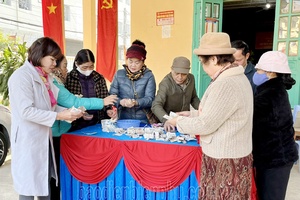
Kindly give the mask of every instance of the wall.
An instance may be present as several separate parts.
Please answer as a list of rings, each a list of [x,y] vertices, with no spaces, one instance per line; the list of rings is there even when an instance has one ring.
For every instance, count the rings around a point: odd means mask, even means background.
[[[170,72],[173,59],[178,56],[185,56],[191,60],[192,54],[192,39],[193,7],[193,0],[187,0],[183,1],[175,0],[150,0],[152,1],[144,0],[131,0],[131,40],[139,39],[146,44],[147,56],[145,63],[154,73],[157,86],[164,76]],[[174,10],[174,24],[170,26],[170,38],[163,38],[162,30],[164,26],[156,26],[156,13],[169,10]]]

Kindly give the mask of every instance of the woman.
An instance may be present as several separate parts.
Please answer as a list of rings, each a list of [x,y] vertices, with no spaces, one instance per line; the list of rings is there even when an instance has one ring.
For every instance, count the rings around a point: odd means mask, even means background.
[[[257,71],[253,77],[253,81],[257,86],[257,90],[254,99],[253,135],[253,151],[254,165],[256,173],[256,183],[259,200],[284,200],[287,186],[291,169],[294,163],[298,159],[298,155],[294,138],[293,119],[287,91],[295,84],[295,80],[291,76],[291,71],[288,65],[288,61],[287,57],[284,53],[277,51],[270,51],[263,54],[256,66]]]
[[[72,93],[79,96],[91,98],[89,97],[95,97],[103,99],[108,96],[108,91],[104,77],[100,74],[94,70],[95,58],[92,52],[88,49],[81,49],[77,54],[75,58],[72,71],[68,73],[66,80],[65,87]],[[101,110],[97,109],[89,110],[86,112],[94,117],[90,120],[86,120],[81,118],[73,122],[70,131],[76,130],[82,128],[100,123],[102,119],[106,119],[109,118],[106,113],[107,107]]]
[[[105,106],[111,105],[115,103],[117,99],[117,95],[110,95],[103,99],[97,98],[80,98],[74,95],[67,90],[64,86],[68,70],[67,69],[67,61],[65,55],[62,59],[57,61],[57,67],[53,70],[52,74],[54,78],[53,83],[59,88],[58,99],[57,98],[58,105],[69,108],[73,107],[77,108],[81,106],[85,107],[88,110],[101,110]],[[60,144],[61,134],[68,132],[71,127],[71,124],[67,122],[57,120],[52,127],[53,143],[55,153],[55,157],[57,166],[57,171],[58,177],[60,174],[60,169],[59,171],[60,161]],[[51,179],[51,200],[60,200],[60,181],[58,181],[58,186],[56,186],[55,180]],[[107,115],[112,118],[116,118],[117,113],[111,109],[107,111]]]
[[[68,110],[58,106],[56,101],[58,93],[58,88],[52,83],[53,81],[49,75],[56,66],[56,60],[59,60],[63,56],[59,47],[53,40],[47,37],[43,37],[36,40],[28,50],[28,58],[23,65],[12,74],[8,82],[10,104],[12,115],[11,146],[13,160],[11,164],[12,170],[12,175],[15,189],[19,195],[19,200],[33,200],[35,195],[40,199],[50,199],[49,190],[49,183],[51,176],[57,180],[56,169],[52,139],[52,133],[51,128],[55,120],[67,120],[72,121],[83,116],[81,111],[72,112],[72,108]]]
[[[149,123],[145,113],[151,109],[152,101],[154,100],[156,89],[156,85],[154,76],[151,70],[149,70],[145,64],[146,55],[145,44],[139,40],[135,40],[132,44],[132,46],[127,49],[126,56],[126,60],[127,64],[123,65],[124,69],[118,70],[115,75],[109,91],[110,94],[116,94],[119,99],[117,105],[118,111],[118,115],[119,119],[137,119],[144,123]]]
[[[198,111],[193,112],[186,111],[178,114],[185,115],[166,121],[166,125],[170,124],[177,127],[178,132],[195,135],[200,135],[201,146],[203,150],[199,199],[241,199],[246,200],[251,198],[252,158],[252,127],[253,105],[253,93],[249,82],[244,73],[243,67],[232,64],[234,60],[233,54],[237,49],[231,48],[230,39],[227,33],[205,33],[201,39],[199,48],[193,51],[199,58],[204,70],[211,78],[211,82],[204,94],[199,106]]]

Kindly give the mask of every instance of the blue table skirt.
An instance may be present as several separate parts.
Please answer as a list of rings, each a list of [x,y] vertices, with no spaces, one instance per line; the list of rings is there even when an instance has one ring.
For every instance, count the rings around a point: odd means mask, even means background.
[[[114,171],[104,180],[97,184],[86,184],[81,182],[77,180],[72,176],[67,168],[65,163],[62,157],[61,158],[60,170],[61,169],[60,175],[62,196],[62,200],[120,200],[118,199],[127,200],[152,200],[156,199],[161,200],[174,200],[178,199],[187,200],[194,200],[198,199],[199,186],[194,172],[192,172],[188,178],[179,186],[167,192],[153,192],[144,188],[138,183],[135,181],[126,168],[124,162],[123,157]]]

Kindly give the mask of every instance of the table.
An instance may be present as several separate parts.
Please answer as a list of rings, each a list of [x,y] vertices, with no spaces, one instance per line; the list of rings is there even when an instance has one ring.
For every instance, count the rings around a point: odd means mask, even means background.
[[[198,199],[199,184],[200,176],[200,167],[202,151],[196,141],[191,141],[186,144],[166,142],[151,140],[147,141],[142,138],[133,139],[127,136],[116,136],[112,133],[106,133],[102,132],[101,125],[96,125],[70,133],[62,135],[61,142],[61,188],[63,200],[92,199],[134,199]],[[86,135],[83,133],[92,133],[97,132],[95,135]]]

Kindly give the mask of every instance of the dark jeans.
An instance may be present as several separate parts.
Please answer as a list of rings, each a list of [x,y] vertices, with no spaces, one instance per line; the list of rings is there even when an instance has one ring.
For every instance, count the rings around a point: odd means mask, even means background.
[[[55,153],[55,157],[57,169],[58,183],[58,188],[56,185],[56,180],[53,178],[51,178],[50,185],[51,196],[51,200],[60,200],[60,141],[61,137],[53,137],[53,144]]]
[[[262,168],[256,168],[256,176],[255,178],[258,196],[260,200],[283,200],[285,199],[286,191],[289,179],[291,169],[293,165],[293,163],[291,163],[284,166],[275,168],[268,169]]]

